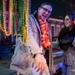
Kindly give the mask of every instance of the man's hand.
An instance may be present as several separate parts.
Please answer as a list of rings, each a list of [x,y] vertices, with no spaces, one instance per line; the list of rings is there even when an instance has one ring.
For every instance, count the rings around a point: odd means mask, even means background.
[[[45,70],[47,66],[46,65],[46,61],[43,56],[44,55],[38,54],[36,54],[35,59],[36,67],[39,69],[36,71],[40,71],[41,74],[44,70]]]

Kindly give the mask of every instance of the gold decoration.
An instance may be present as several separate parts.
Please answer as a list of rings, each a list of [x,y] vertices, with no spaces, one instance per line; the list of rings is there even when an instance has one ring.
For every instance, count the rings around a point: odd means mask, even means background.
[[[3,0],[3,22],[4,28],[3,30],[1,26],[1,28],[3,32],[4,32],[6,36],[10,36],[12,33],[12,27],[13,15],[13,0],[9,0],[9,24],[8,22],[9,25],[8,26],[9,30],[7,32],[6,25],[6,3],[4,1],[6,0]]]
[[[23,37],[22,36],[23,44],[26,45],[28,40],[28,16],[29,12],[28,14],[29,6],[29,0],[23,0],[24,4],[23,5],[23,33],[22,35]]]

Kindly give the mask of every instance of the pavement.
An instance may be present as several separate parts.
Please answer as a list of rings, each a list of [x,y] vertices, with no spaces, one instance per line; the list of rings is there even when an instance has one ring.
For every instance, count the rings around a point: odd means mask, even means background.
[[[17,75],[16,71],[11,70],[9,69],[10,65],[10,59],[1,59],[0,62],[0,75]]]

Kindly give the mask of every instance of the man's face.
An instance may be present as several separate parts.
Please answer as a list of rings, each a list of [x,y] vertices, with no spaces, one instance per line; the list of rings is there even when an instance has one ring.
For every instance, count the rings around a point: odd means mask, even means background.
[[[39,7],[38,11],[38,15],[42,18],[41,19],[45,20],[51,15],[52,11],[52,7],[49,5],[45,5],[40,7]]]
[[[70,27],[72,24],[72,19],[68,16],[66,16],[64,20],[64,23],[66,27]]]

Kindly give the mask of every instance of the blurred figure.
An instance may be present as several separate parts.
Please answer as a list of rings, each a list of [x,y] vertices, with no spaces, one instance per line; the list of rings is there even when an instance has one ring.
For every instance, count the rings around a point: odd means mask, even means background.
[[[72,70],[75,70],[75,39],[74,41],[75,35],[75,24],[74,26],[73,21],[72,14],[69,14],[65,16],[64,21],[64,25],[65,25],[61,30],[59,34],[59,35],[58,39],[59,43],[61,49],[64,50],[64,55],[63,68],[62,66],[63,70],[63,74],[61,75],[75,75],[75,72]]]

